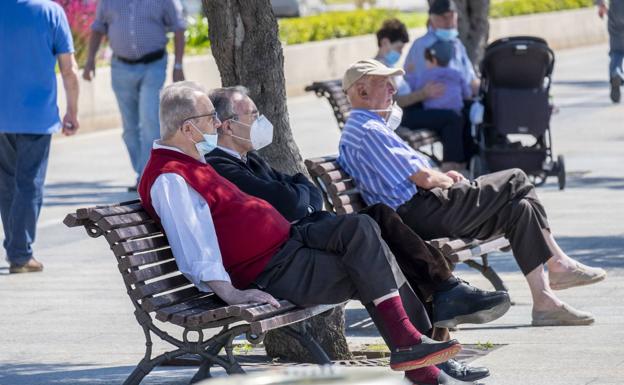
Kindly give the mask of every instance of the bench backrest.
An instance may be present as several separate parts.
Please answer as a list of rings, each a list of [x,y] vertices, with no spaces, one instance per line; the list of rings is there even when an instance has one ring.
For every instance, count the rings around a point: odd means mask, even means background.
[[[141,206],[140,201],[136,200],[110,206],[79,209],[75,215],[69,214],[63,222],[70,227],[85,226],[89,235],[95,238],[103,235],[108,242],[116,258],[119,269],[131,300],[148,313],[155,312],[157,320],[170,322],[187,327],[203,325],[218,326],[210,323],[226,324],[239,319],[250,321],[266,317],[278,312],[284,312],[296,307],[288,301],[281,301],[282,307],[274,313],[270,305],[228,305],[212,293],[201,292],[179,271],[169,244],[160,227]]]
[[[305,160],[306,167],[317,186],[324,192],[323,196],[328,210],[334,212],[339,215],[356,212],[365,207],[366,203],[358,190],[352,177],[343,170],[336,160],[337,156],[328,156]]]

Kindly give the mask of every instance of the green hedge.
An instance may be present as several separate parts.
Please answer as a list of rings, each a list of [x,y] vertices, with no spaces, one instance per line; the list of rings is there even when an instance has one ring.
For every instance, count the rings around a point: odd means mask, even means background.
[[[593,0],[501,0],[492,2],[490,9],[490,17],[495,18],[521,15],[539,13],[550,12],[562,10],[590,7],[593,5]]]
[[[295,44],[369,34],[374,33],[381,25],[384,20],[391,17],[396,17],[405,23],[408,28],[423,27],[427,19],[426,13],[403,13],[396,10],[379,9],[331,12],[313,16],[279,19],[279,38],[287,44]],[[589,7],[593,6],[593,0],[494,0],[490,8],[490,17],[494,18]],[[190,18],[186,33],[187,41],[187,52],[192,53],[205,52],[209,47],[207,18],[201,16]]]
[[[279,29],[280,39],[288,44],[296,44],[313,41],[317,41],[375,33],[380,27],[384,20],[393,17],[397,17],[403,20],[409,28],[424,26],[427,18],[425,14],[407,14],[392,10],[382,9],[373,9],[369,10],[360,10],[345,12],[331,12],[318,15],[298,18],[279,19]]]

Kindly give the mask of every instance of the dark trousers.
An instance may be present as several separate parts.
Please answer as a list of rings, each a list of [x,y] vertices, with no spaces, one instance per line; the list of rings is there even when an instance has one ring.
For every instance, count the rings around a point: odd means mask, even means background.
[[[464,149],[465,145],[465,124],[464,117],[456,112],[451,110],[432,109],[424,110],[420,104],[404,108],[401,125],[413,129],[426,128],[434,131],[440,136],[443,147],[443,162],[465,162],[467,157]]]
[[[400,268],[410,285],[419,295],[421,301],[426,302],[430,300],[433,293],[440,284],[452,277],[452,270],[449,263],[440,251],[423,241],[421,237],[405,224],[399,215],[390,207],[384,204],[375,204],[362,209],[358,213],[367,215],[374,219],[380,229],[382,238],[386,242],[394,256]]]
[[[36,225],[42,204],[43,196],[43,188],[47,167],[51,139],[51,135],[17,134],[0,133],[0,214],[4,230],[4,239],[3,243],[9,262],[18,265],[26,264],[33,254],[32,245],[35,241]]]
[[[292,227],[290,238],[255,281],[256,286],[276,297],[288,300],[299,305],[333,304],[356,298],[366,305],[370,305],[372,301],[408,285],[388,246],[381,238],[379,227],[370,217],[363,215],[343,215]],[[402,289],[400,293],[407,296],[403,301],[414,326],[426,333],[432,327],[422,304],[411,290]],[[377,321],[374,313],[373,320]]]
[[[516,261],[525,275],[547,261],[552,255],[542,233],[542,229],[549,229],[545,211],[525,173],[519,169],[510,169],[482,176],[471,182],[460,182],[447,189],[436,188],[429,190],[421,190],[396,210],[405,223],[425,239],[448,237],[485,239],[498,235],[504,235],[509,239]]]

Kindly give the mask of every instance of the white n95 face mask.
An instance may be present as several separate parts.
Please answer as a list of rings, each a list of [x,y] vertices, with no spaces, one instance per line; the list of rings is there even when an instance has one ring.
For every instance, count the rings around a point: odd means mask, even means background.
[[[232,135],[233,137],[250,142],[254,150],[258,150],[267,146],[272,143],[273,135],[273,125],[264,115],[260,115],[251,125],[244,123],[235,120],[236,122],[249,127],[250,126],[250,139],[244,138],[238,136]]]
[[[384,109],[370,110],[376,112],[390,112],[390,115],[386,119],[386,123],[389,128],[394,131],[399,127],[402,120],[403,112],[402,108],[395,102],[390,108]]]

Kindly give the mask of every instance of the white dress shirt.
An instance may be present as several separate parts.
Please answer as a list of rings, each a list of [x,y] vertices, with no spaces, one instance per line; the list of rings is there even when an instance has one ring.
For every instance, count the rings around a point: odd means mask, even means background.
[[[174,173],[165,173],[158,176],[151,188],[150,195],[153,207],[160,219],[180,271],[197,287],[203,291],[212,291],[205,281],[224,281],[231,282],[229,275],[225,270],[209,205],[203,197],[187,183],[182,176]],[[153,145],[153,149],[166,149],[183,153],[174,147],[165,146],[155,141]]]

